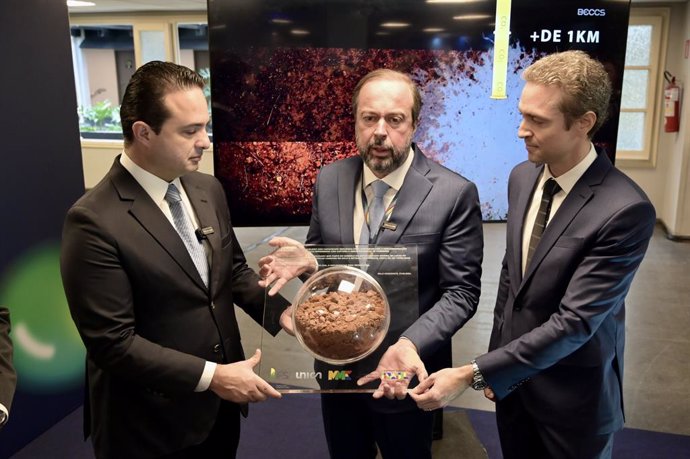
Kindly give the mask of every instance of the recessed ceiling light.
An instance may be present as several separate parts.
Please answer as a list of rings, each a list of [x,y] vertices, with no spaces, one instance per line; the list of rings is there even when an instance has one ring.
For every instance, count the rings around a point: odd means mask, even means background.
[[[438,3],[453,4],[470,3],[474,3],[479,2],[485,0],[426,0],[426,3]]]
[[[307,35],[311,33],[307,30],[301,29],[292,29],[290,32],[291,34],[296,35]]]
[[[482,14],[467,14],[469,15],[464,15],[454,16],[453,19],[456,20],[469,20],[486,19],[491,18],[494,16]]]
[[[84,7],[95,6],[95,3],[93,2],[77,0],[67,0],[66,3],[68,7]]]
[[[270,22],[277,24],[291,24],[292,22],[292,21],[288,19],[279,18],[275,18],[270,20],[272,21]]]
[[[411,25],[410,23],[398,22],[387,22],[381,24],[381,27],[392,28],[402,28],[407,27]]]
[[[422,29],[423,32],[432,33],[442,32],[446,29],[441,28],[432,27],[428,28]]]

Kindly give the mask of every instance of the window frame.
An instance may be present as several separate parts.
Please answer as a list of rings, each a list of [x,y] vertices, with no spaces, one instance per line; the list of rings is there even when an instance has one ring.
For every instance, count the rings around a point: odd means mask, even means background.
[[[668,39],[670,8],[632,8],[630,12],[629,25],[650,25],[652,29],[652,40],[650,50],[650,61],[648,66],[626,66],[624,70],[648,70],[650,75],[647,85],[647,95],[644,109],[620,109],[620,113],[628,112],[645,114],[645,122],[643,136],[643,150],[616,150],[616,166],[623,167],[655,168],[657,159],[657,154],[663,109],[662,97],[664,84],[663,71],[665,67]]]
[[[174,13],[133,13],[69,14],[69,27],[108,25],[127,25],[132,26],[134,43],[135,67],[139,68],[142,64],[142,53],[140,35],[140,31],[164,31],[164,44],[166,52],[166,59],[172,62],[180,63],[180,47],[178,30],[179,24],[200,23],[208,24],[208,16],[203,12],[178,12]],[[103,139],[83,138],[80,131],[82,149],[99,150],[112,150],[116,149],[121,151],[124,145],[124,139]]]

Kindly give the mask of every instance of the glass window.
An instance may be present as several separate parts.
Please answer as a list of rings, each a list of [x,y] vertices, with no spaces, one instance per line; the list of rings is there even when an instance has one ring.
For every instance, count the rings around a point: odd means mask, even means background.
[[[206,23],[179,23],[177,27],[179,50],[179,63],[198,72],[204,78],[206,85],[204,91],[207,101],[210,119],[211,115],[210,56],[208,42],[208,27]],[[212,123],[209,121],[208,130],[212,134]]]
[[[657,88],[663,87],[662,76],[662,61],[661,56],[665,56],[664,27],[668,20],[668,10],[660,9],[632,9],[629,21],[621,102],[617,142],[617,159],[624,161],[633,160],[628,165],[654,165],[657,136],[659,129],[659,100],[661,95]]]
[[[207,81],[206,97],[210,108],[210,63],[208,47],[208,28],[203,15],[186,13],[174,14],[163,13],[159,15],[144,15],[140,18],[115,14],[91,15],[75,15],[70,17],[73,61],[81,135],[85,138],[108,139],[122,139],[119,112],[119,106],[127,84],[136,68],[152,60],[173,61],[198,71]]]
[[[91,25],[87,26],[71,26],[73,63],[77,95],[80,130],[83,137],[121,138],[121,131],[119,113],[119,104],[126,85],[134,71],[134,46],[132,25]]]

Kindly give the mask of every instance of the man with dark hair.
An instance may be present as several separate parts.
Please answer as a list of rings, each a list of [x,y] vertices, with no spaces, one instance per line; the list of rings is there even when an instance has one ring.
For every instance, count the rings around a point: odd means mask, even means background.
[[[17,379],[15,370],[13,366],[13,351],[12,342],[10,338],[10,314],[8,308],[0,307],[0,430],[5,425],[8,419]]]
[[[136,70],[125,92],[121,109],[125,148],[104,179],[74,204],[67,214],[63,232],[61,271],[70,311],[86,347],[88,394],[84,410],[86,434],[90,434],[98,458],[168,458],[234,457],[239,438],[240,413],[246,413],[246,404],[281,395],[252,371],[259,361],[261,352],[244,361],[233,302],[261,324],[265,291],[257,285],[259,278],[247,265],[234,233],[223,188],[214,177],[196,172],[204,150],[211,145],[205,129],[209,119],[201,77],[189,69],[172,63],[150,62]],[[278,297],[273,305],[284,309],[288,302]]]
[[[443,406],[471,386],[496,402],[496,415],[504,458],[611,458],[613,433],[623,427],[623,358],[625,334],[625,297],[645,253],[655,225],[655,210],[645,194],[635,183],[612,165],[606,154],[597,152],[590,140],[606,118],[612,86],[603,65],[579,50],[548,55],[526,69],[523,76],[526,81],[518,107],[523,116],[517,135],[524,140],[529,160],[513,168],[508,185],[507,247],[501,271],[489,351],[463,367],[440,370],[417,387],[412,394],[420,408],[433,409]]]
[[[326,166],[320,171],[314,193],[311,220],[306,242],[310,244],[340,245],[345,244],[415,245],[417,249],[418,281],[418,319],[398,336],[392,337],[397,341],[386,350],[374,371],[357,381],[362,385],[379,380],[386,370],[402,371],[423,381],[427,373],[451,364],[451,336],[475,314],[479,299],[483,242],[481,214],[476,186],[472,182],[427,158],[411,140],[418,125],[422,101],[417,87],[407,75],[390,69],[378,69],[364,76],[355,88],[353,98],[356,143],[360,154]],[[419,410],[407,395],[408,379],[402,384],[381,380],[373,396],[366,394],[322,394],[322,407],[324,426],[331,458],[375,458],[378,448],[384,458],[431,458],[433,413]],[[315,266],[294,266],[284,270],[280,263],[280,249],[284,246],[301,246],[288,238],[277,238],[270,243],[280,248],[273,254],[261,260],[262,285],[274,284],[270,292],[274,292],[293,276],[312,271]],[[383,184],[381,220],[374,223],[372,203]]]

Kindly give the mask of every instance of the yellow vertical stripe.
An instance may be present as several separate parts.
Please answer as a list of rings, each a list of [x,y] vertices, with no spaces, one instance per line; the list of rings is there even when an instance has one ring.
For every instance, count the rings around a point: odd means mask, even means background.
[[[496,15],[495,26],[494,49],[493,64],[492,99],[507,99],[506,88],[510,28],[511,0],[496,0]]]

